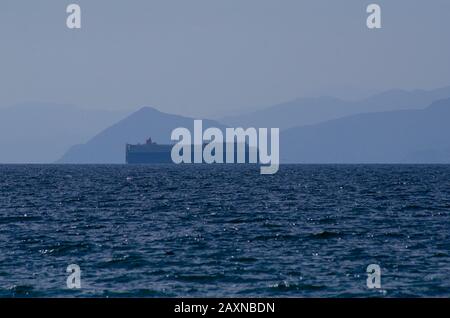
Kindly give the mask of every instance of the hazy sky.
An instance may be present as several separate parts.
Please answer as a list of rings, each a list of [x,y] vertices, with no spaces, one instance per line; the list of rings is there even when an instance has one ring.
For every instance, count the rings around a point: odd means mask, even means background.
[[[2,0],[0,4],[0,108],[27,101],[68,103],[86,107],[106,109],[134,109],[145,105],[154,106],[164,111],[192,115],[222,114],[237,109],[244,110],[310,95],[334,95],[353,96],[393,88],[433,88],[450,85],[450,1],[446,0],[371,0],[175,0],[39,0]],[[381,4],[383,30],[369,30],[366,26],[366,6],[371,3]],[[82,7],[82,30],[69,30],[66,26],[66,5],[76,3]]]

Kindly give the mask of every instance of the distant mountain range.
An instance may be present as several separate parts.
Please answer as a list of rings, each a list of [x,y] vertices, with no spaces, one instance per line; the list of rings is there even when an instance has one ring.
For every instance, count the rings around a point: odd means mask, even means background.
[[[406,110],[387,112],[371,113],[355,115],[318,124],[289,129],[281,133],[281,163],[450,163],[450,99],[434,102],[430,107],[420,110]]]
[[[0,163],[50,163],[55,161],[59,158],[75,143],[85,142],[95,134],[126,116],[124,112],[119,112],[85,109],[69,105],[45,103],[25,103],[6,108],[0,108]]]
[[[280,154],[282,163],[450,163],[450,98],[433,103],[429,108],[360,114],[354,115],[317,124],[292,128],[281,132],[280,141]],[[193,118],[171,115],[146,107],[102,132],[85,144],[75,146],[61,158],[60,163],[124,163],[125,143],[143,143],[150,136],[159,143],[170,143],[170,135],[173,128],[186,127],[192,130]],[[215,121],[204,121],[206,127],[226,128]]]
[[[281,128],[281,142],[280,153],[282,163],[450,163],[450,87],[429,91],[420,90],[410,91],[393,90],[359,101],[345,101],[331,97],[305,98],[274,106],[235,118],[224,118],[222,122],[203,119],[204,127],[252,127]],[[121,112],[95,111],[64,105],[32,103],[0,110],[0,163],[125,163],[125,144],[143,143],[150,137],[159,144],[171,143],[170,136],[173,129],[179,127],[193,128],[193,118],[164,113],[150,107],[144,107],[128,116]]]
[[[407,91],[401,90],[393,90],[378,94],[366,99],[355,101],[346,101],[331,97],[303,98],[284,103],[236,117],[225,117],[219,120],[219,121],[232,127],[273,127],[282,130],[305,125],[309,125],[343,117],[361,113],[378,112],[407,109],[421,109],[427,107],[434,101],[450,97],[450,87],[442,88],[428,91],[422,90]]]
[[[172,130],[179,127],[184,127],[193,131],[193,124],[194,118],[191,118],[163,113],[151,107],[143,107],[143,108],[101,132],[86,143],[73,146],[57,163],[125,163],[125,145],[128,143],[134,144],[143,143],[150,137],[156,142],[160,144],[169,144],[173,142],[170,139]],[[209,120],[203,120],[203,124],[204,128],[213,127],[224,128],[224,126],[217,122]]]

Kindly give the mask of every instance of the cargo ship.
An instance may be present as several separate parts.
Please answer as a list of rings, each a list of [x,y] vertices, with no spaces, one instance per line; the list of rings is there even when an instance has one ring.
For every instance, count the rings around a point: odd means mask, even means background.
[[[154,143],[150,137],[145,144],[139,144],[135,145],[129,144],[126,145],[126,164],[144,164],[167,163],[173,163],[171,157],[171,153],[172,145],[168,145],[158,144],[155,141]]]
[[[137,145],[129,144],[126,145],[126,164],[164,164],[173,163],[171,156],[171,153],[173,145],[162,144],[158,144],[150,138],[148,138],[145,144],[135,144]],[[249,163],[250,148],[246,142],[244,146],[245,152],[245,163]],[[227,145],[225,142],[223,145],[223,162],[226,162],[226,153]],[[234,155],[234,162],[237,162],[237,145],[233,145],[235,150]],[[191,148],[191,162],[193,162],[193,148]],[[257,149],[252,150],[256,152],[257,160],[259,156]],[[206,145],[208,144],[203,144],[203,150]]]

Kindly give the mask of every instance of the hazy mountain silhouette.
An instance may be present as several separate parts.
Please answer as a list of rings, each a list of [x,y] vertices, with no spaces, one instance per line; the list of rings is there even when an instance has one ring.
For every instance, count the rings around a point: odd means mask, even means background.
[[[161,144],[166,144],[173,143],[170,139],[172,130],[178,127],[187,127],[192,133],[194,119],[181,116],[163,113],[153,108],[148,107],[144,107],[117,123],[101,132],[86,143],[74,146],[57,162],[62,163],[125,163],[125,145],[128,143],[134,144],[139,143],[144,143],[150,136],[154,142]],[[224,128],[221,124],[210,120],[203,120],[203,128],[212,127]]]
[[[241,126],[246,127],[276,127],[282,130],[299,126],[315,124],[326,121],[360,113],[378,112],[408,109],[419,109],[427,107],[434,101],[450,97],[450,87],[441,88],[429,91],[421,90],[408,91],[400,90],[392,90],[378,94],[366,99],[355,101],[346,101],[330,97],[302,98],[239,116],[222,118],[218,121],[233,127]]]
[[[293,162],[298,163],[450,163],[450,99],[445,99],[434,103],[426,109],[418,110],[406,110],[355,115],[318,124],[289,129],[281,133],[281,163]]]
[[[55,161],[74,144],[83,142],[106,127],[124,117],[124,112],[118,112],[84,109],[69,105],[42,103],[25,103],[6,108],[0,108],[0,163],[46,163]]]

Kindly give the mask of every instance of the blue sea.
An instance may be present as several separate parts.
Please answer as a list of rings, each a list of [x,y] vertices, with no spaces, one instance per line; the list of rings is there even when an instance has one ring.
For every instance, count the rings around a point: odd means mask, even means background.
[[[0,165],[0,297],[297,297],[450,297],[450,165],[284,165],[276,175],[259,175],[259,167],[250,165],[171,165],[137,166],[113,165]],[[378,264],[381,269],[381,289],[369,289],[366,284],[368,264]],[[81,289],[67,289],[68,264],[78,264],[81,269]]]

